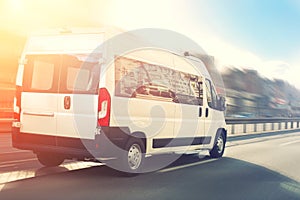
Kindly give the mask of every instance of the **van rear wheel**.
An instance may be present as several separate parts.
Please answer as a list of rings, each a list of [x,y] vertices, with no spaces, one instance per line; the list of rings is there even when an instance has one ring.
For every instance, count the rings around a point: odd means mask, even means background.
[[[39,162],[43,165],[47,167],[51,167],[58,166],[64,162],[64,157],[60,155],[52,153],[42,152],[40,152],[36,154]]]
[[[145,151],[145,147],[144,144],[141,139],[135,138],[131,138],[127,143],[125,150],[123,154],[122,158],[120,158],[122,167],[122,171],[127,175],[137,175],[137,174],[142,172],[142,169],[145,157],[144,155]]]
[[[225,135],[223,131],[221,134],[219,134],[213,148],[210,152],[210,156],[213,158],[218,158],[222,157],[224,153],[226,140],[225,139]]]

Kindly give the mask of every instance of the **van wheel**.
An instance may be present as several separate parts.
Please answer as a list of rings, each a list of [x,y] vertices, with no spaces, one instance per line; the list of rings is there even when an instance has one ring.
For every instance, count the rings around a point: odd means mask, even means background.
[[[210,152],[210,156],[213,158],[218,158],[222,157],[222,156],[224,153],[226,140],[225,142],[225,135],[223,131],[218,137],[213,148]]]
[[[45,166],[47,167],[51,167],[58,166],[64,162],[64,158],[63,156],[51,153],[42,152],[38,152],[40,153],[37,153],[37,157],[40,163]]]
[[[142,168],[144,161],[145,157],[144,155],[145,151],[145,147],[141,139],[135,138],[131,138],[127,143],[122,158],[120,158],[122,167],[122,171],[127,175],[137,175],[137,174],[142,172]]]

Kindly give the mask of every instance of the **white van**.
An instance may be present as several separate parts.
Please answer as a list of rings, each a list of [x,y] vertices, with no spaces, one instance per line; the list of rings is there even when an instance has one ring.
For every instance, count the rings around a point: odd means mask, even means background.
[[[114,39],[107,42],[112,35],[105,29],[86,33],[78,32],[35,35],[29,38],[21,58],[17,78],[17,91],[15,100],[12,142],[14,147],[21,149],[33,150],[41,164],[48,166],[58,166],[66,159],[95,159],[105,162],[115,157],[122,169],[134,173],[141,172],[145,158],[151,155],[170,153],[181,153],[196,152],[200,150],[209,150],[211,157],[221,157],[224,151],[227,134],[223,112],[225,108],[224,98],[217,95],[214,85],[204,64],[199,58],[186,54],[157,49],[141,49],[125,52],[114,53],[112,57],[109,53],[114,46]],[[131,44],[139,40],[130,35],[127,42]]]

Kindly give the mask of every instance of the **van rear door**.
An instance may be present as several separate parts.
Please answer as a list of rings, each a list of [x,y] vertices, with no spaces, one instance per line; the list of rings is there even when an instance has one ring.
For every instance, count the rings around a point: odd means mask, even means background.
[[[88,56],[88,54],[72,54],[68,55],[54,54],[46,54],[42,55],[26,55],[27,63],[24,68],[23,85],[23,90],[21,99],[22,103],[21,108],[22,112],[21,117],[21,132],[28,133],[57,136],[72,137],[78,138],[81,137],[85,138],[85,135],[89,135],[90,138],[94,137],[93,132],[96,126],[97,120],[97,109],[99,74],[100,68],[95,60],[90,62],[92,56]]]
[[[87,139],[94,139],[94,132],[97,125],[98,91],[100,66],[99,66],[97,61],[98,57],[93,58],[92,54],[63,54],[62,59],[58,99],[57,120],[57,135],[63,137],[67,137]]]
[[[27,63],[24,68],[23,83],[23,90],[21,98],[21,132],[27,133],[49,135],[56,135],[57,108],[57,104],[58,98],[57,98],[59,74],[61,61],[61,57],[58,55],[26,55]]]

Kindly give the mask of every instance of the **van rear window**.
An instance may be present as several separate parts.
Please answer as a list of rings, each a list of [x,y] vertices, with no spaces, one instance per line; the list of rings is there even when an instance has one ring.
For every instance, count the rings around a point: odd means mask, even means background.
[[[93,61],[87,59],[89,55],[85,55],[79,54],[81,55],[27,55],[27,63],[24,67],[24,72],[23,83],[24,91],[31,92],[54,93],[62,93],[97,94],[98,90],[100,67],[94,58]]]
[[[58,83],[54,80],[58,80],[59,76],[59,72],[60,56],[58,55],[30,55],[26,57],[27,61],[27,63],[24,67],[23,86],[24,91],[33,92],[43,92],[56,93],[58,89]]]
[[[55,64],[46,62],[39,60],[35,60],[33,64],[33,72],[32,76],[31,89],[38,90],[50,90],[53,84],[54,72],[54,65]]]

